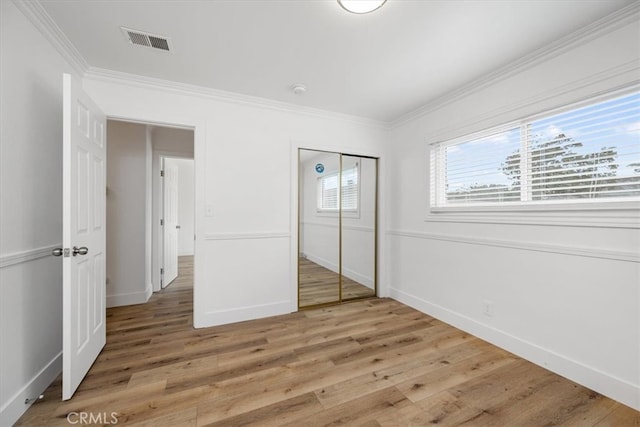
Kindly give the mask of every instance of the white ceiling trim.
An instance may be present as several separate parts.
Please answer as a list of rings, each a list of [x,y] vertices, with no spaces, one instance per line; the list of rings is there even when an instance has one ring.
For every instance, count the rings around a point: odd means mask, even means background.
[[[305,115],[326,119],[339,120],[384,130],[388,130],[388,123],[372,119],[303,106],[274,100],[206,87],[177,82],[94,67],[89,67],[84,75],[84,79],[127,85],[139,88],[148,88],[170,92],[188,96],[193,96],[225,102]]]
[[[89,67],[88,63],[50,16],[38,0],[29,1],[27,0],[12,0],[18,8],[54,47],[63,57],[81,78]]]
[[[393,129],[441,108],[448,104],[495,84],[512,76],[525,71],[592,40],[617,29],[640,18],[640,2],[635,2],[577,31],[529,54],[505,66],[487,74],[460,87],[389,123],[390,128]]]

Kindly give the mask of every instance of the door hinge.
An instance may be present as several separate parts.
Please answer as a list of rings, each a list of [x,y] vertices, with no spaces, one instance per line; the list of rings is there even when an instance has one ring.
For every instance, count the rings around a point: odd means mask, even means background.
[[[164,274],[164,270],[162,267],[160,270],[160,274],[163,275]]]
[[[160,172],[160,176],[163,177],[164,177],[164,170],[161,170]]]
[[[164,221],[162,218],[160,221],[160,225],[163,226],[164,226]]]

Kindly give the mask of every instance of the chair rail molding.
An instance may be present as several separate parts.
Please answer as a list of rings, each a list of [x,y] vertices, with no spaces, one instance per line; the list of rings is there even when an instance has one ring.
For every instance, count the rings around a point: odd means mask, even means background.
[[[203,240],[244,240],[267,239],[271,239],[290,238],[292,234],[288,231],[268,231],[264,232],[232,232],[210,233],[206,233]]]
[[[461,236],[400,230],[389,230],[386,235],[429,240],[436,240],[456,243],[498,247],[532,251],[562,254],[567,255],[605,259],[619,261],[640,263],[640,254],[633,251],[617,251],[599,248],[593,248],[542,243],[502,239],[495,239],[465,236]]]
[[[41,247],[29,250],[12,253],[5,255],[0,255],[0,268],[3,268],[18,264],[36,260],[50,256],[53,249],[57,248],[62,246],[62,243],[53,245]]]

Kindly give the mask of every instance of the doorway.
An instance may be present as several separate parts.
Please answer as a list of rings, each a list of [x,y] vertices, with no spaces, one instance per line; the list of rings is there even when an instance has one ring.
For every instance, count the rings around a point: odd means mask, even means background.
[[[299,201],[298,210],[298,309],[337,304],[347,301],[377,296],[377,226],[378,158],[306,149],[298,149]]]
[[[162,290],[162,233],[160,224],[163,219],[163,207],[161,173],[162,169],[161,160],[165,157],[188,159],[193,164],[194,129],[108,119],[107,124],[107,263],[106,270],[107,282],[106,291],[107,307],[111,307],[146,303],[153,293]],[[192,177],[184,182],[190,181],[190,193],[194,192],[195,182]],[[192,213],[190,224],[194,222]]]
[[[161,174],[162,190],[162,208],[161,231],[162,245],[161,288],[163,289],[172,284],[181,276],[180,285],[184,285],[185,270],[193,270],[194,240],[194,219],[195,215],[194,208],[194,162],[192,158],[181,158],[161,156],[162,170]]]

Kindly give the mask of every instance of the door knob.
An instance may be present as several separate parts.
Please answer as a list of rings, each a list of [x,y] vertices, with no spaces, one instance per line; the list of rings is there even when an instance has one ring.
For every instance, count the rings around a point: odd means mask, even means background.
[[[73,256],[82,255],[87,255],[88,253],[88,249],[87,247],[83,247],[77,248],[79,247],[74,246],[72,250],[72,252]]]
[[[63,248],[56,248],[52,250],[52,255],[55,256],[62,256],[63,254]]]

